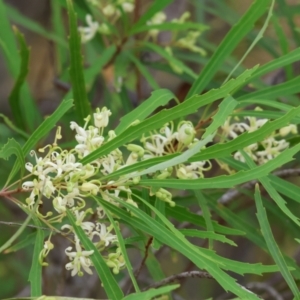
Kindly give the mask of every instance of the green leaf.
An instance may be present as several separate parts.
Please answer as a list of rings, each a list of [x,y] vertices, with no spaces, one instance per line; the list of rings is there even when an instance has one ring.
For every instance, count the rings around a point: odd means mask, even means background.
[[[268,178],[269,177],[261,177],[263,178],[259,178],[259,180],[262,184],[268,193],[272,198],[277,205],[282,211],[288,217],[299,226],[300,226],[300,223],[299,218],[298,218],[287,208],[286,203],[286,202],[273,187],[270,182]]]
[[[212,117],[213,121],[205,131],[204,135],[203,133],[202,139],[206,138],[207,136],[212,134],[215,133],[218,128],[224,124],[226,120],[229,115],[234,109],[238,103],[232,96],[228,96],[223,100],[219,106],[217,113]]]
[[[20,298],[20,297],[16,298],[12,298],[2,299],[5,300],[104,300],[102,299],[98,299],[86,298],[68,297],[52,296],[48,296],[44,295],[40,297],[24,297]]]
[[[300,60],[300,48],[298,48],[294,50],[285,55],[282,56],[269,62],[264,65],[260,66],[252,75],[252,76],[245,81],[245,85],[252,81],[256,78],[260,77],[272,71],[280,68]]]
[[[70,100],[64,100],[55,111],[51,116],[47,117],[41,125],[37,128],[26,142],[22,148],[22,149],[24,155],[23,157],[29,153],[29,151],[35,147],[40,139],[47,135],[49,132],[56,124],[61,118],[73,105],[73,100],[69,99]],[[13,178],[16,173],[19,169],[19,168],[24,166],[25,164],[21,165],[21,164],[19,160],[17,160],[14,165],[9,176],[9,179]],[[7,180],[6,185],[8,184],[9,180]]]
[[[19,73],[20,67],[20,60],[14,34],[10,23],[7,16],[6,7],[2,0],[0,0],[0,46],[4,54],[5,59],[4,61],[13,78],[16,79]],[[36,104],[32,98],[28,85],[25,83],[22,89],[22,93],[20,94],[21,100],[20,102],[21,110],[23,113],[23,118],[26,122],[26,126],[31,132],[41,120],[41,116],[37,108]]]
[[[170,285],[162,287],[155,289],[150,289],[146,291],[141,293],[137,293],[131,294],[122,299],[124,300],[142,300],[140,299],[146,300],[150,300],[157,296],[164,294],[165,294],[180,287],[179,283],[175,285]]]
[[[197,95],[170,109],[165,109],[143,121],[137,124],[132,125],[126,129],[118,136],[98,149],[88,155],[81,160],[81,163],[86,164],[102,156],[107,154],[113,150],[141,136],[142,134],[161,127],[166,123],[177,118],[181,118],[186,115],[194,113],[199,108],[221,98],[228,96],[229,93],[242,84],[244,80],[250,76],[254,72],[256,68],[246,71],[236,79],[229,81],[219,89],[212,90],[203,95]]]
[[[194,229],[182,229],[178,230],[185,236],[192,237],[197,237],[203,239],[211,239],[219,241],[223,243],[227,243],[233,246],[237,246],[233,241],[227,238],[223,235],[217,234],[212,231],[202,231]]]
[[[40,252],[43,250],[44,236],[44,231],[41,229],[37,229],[36,240],[34,246],[33,256],[32,261],[31,267],[29,275],[29,280],[31,284],[31,297],[38,297],[42,296],[42,266],[39,259]],[[37,217],[33,217],[34,222],[37,227],[41,227],[41,224]]]
[[[253,132],[246,132],[242,134],[235,139],[226,143],[222,144],[217,144],[202,150],[201,153],[198,154],[189,159],[190,162],[205,160],[215,158],[213,159],[229,156],[233,152],[243,148],[254,143],[262,140],[270,134],[276,130],[288,125],[294,117],[300,114],[300,106],[292,109],[284,115],[276,120],[268,122],[258,129]]]
[[[275,2],[275,0],[272,0],[271,6],[270,6],[267,17],[263,25],[255,38],[252,42],[243,56],[230,72],[225,80],[226,83],[227,81],[231,76],[238,68],[248,55],[254,47],[258,42],[259,40],[263,38],[263,35],[268,26],[270,19],[271,18]]]
[[[160,89],[152,92],[150,97],[142,103],[135,109],[131,112],[121,118],[121,122],[115,130],[116,134],[119,134],[129,127],[131,123],[137,120],[142,121],[147,117],[156,109],[161,106],[162,106],[166,105],[169,101],[175,98],[174,94],[170,91],[166,89]]]
[[[89,115],[91,111],[85,88],[85,82],[83,72],[82,60],[81,47],[80,35],[77,28],[77,16],[74,10],[72,0],[67,0],[67,3],[69,19],[70,35],[69,40],[70,62],[70,74],[73,92],[75,109],[79,123],[83,123],[85,118]]]
[[[28,66],[29,60],[30,50],[27,46],[23,35],[19,31],[15,26],[14,31],[19,43],[20,49],[20,58],[21,60],[19,73],[13,88],[9,96],[9,102],[10,106],[15,122],[19,128],[25,128],[24,114],[20,105],[20,101],[21,101],[20,97],[21,89],[25,81],[26,77],[28,73]]]
[[[7,144],[6,144],[1,148],[0,153],[0,158],[7,159],[13,154],[16,155],[17,159],[15,164],[18,163],[21,167],[21,176],[19,177],[23,178],[24,173],[25,169],[25,156],[23,151],[19,143],[17,142],[16,142],[13,138],[8,140]],[[7,182],[9,182],[12,178],[12,172],[8,177]]]
[[[246,95],[237,98],[238,101],[242,101],[248,99],[261,99],[259,98],[274,99],[283,96],[293,95],[299,92],[300,92],[300,87],[299,83],[300,79],[300,76],[298,76],[294,78],[281,84],[280,84],[262,89],[259,90],[255,92],[244,94]]]
[[[145,78],[147,82],[151,87],[151,88],[155,90],[160,88],[159,84],[156,81],[149,71],[148,72],[147,66],[145,66],[142,62],[129,52],[126,52],[126,54],[130,60],[134,63],[136,67],[139,71]]]
[[[142,26],[158,12],[162,11],[166,6],[172,2],[174,1],[172,0],[155,0],[153,4],[145,11],[137,22],[137,23],[134,24],[129,34],[131,34],[131,32],[138,31],[141,26]]]
[[[130,35],[146,31],[153,29],[157,29],[160,31],[176,31],[193,30],[193,29],[201,32],[206,30],[209,29],[209,26],[198,23],[188,22],[183,23],[173,22],[164,22],[166,23],[156,24],[149,24],[138,27],[133,27],[135,28],[130,31]]]
[[[214,199],[209,199],[209,204],[219,216],[234,227],[238,228],[242,230],[246,233],[246,238],[248,239],[265,251],[268,252],[268,249],[264,239],[263,238],[259,229],[253,226],[242,217],[238,214],[229,209],[222,205],[214,203]],[[285,255],[285,259],[288,264],[290,269],[297,269],[297,272],[299,272],[298,267],[294,261],[289,257]]]
[[[252,116],[258,118],[276,119],[281,117],[284,116],[284,112],[276,111],[265,110],[261,111],[255,111],[251,110],[246,111],[247,110],[243,111],[235,112],[231,115],[233,116],[237,116],[241,117]],[[291,120],[291,123],[296,124],[300,124],[300,118],[298,115]],[[255,102],[250,100],[248,101],[251,101],[253,103]]]
[[[204,228],[208,229],[205,221],[204,217],[197,214],[192,213],[185,208],[178,205],[174,206],[176,207],[166,207],[166,211],[168,216],[173,218],[181,222],[188,222]],[[213,230],[222,234],[233,235],[242,235],[246,234],[244,232],[240,230],[227,227],[219,224],[215,221],[212,221],[213,229]]]
[[[159,240],[163,243],[178,251],[187,257],[201,269],[207,270],[219,283],[225,290],[228,290],[244,299],[258,299],[255,295],[240,287],[233,278],[228,275],[219,268],[219,264],[225,266],[223,262],[223,258],[213,255],[211,251],[197,247],[188,242],[180,232],[176,233],[176,229],[169,230],[175,225],[169,223],[169,229],[166,228],[139,209],[123,201],[118,200],[119,203],[133,212],[136,217],[129,216],[129,215],[119,208],[104,200],[103,201],[97,198],[97,201],[101,202],[102,205],[118,216],[129,224],[146,232]],[[151,208],[160,215],[154,207]],[[163,219],[166,223],[167,220]]]
[[[241,102],[239,102],[238,108],[245,107],[249,105],[249,103],[252,104],[258,104],[258,102],[260,106],[266,106],[278,109],[278,110],[282,110],[284,112],[289,111],[294,108],[293,106],[288,104],[277,101],[266,99],[258,99],[252,100],[252,99],[250,100],[244,100]],[[250,111],[250,113],[255,112],[257,111]]]
[[[128,256],[127,253],[124,240],[120,230],[117,223],[114,220],[111,215],[109,211],[105,210],[105,212],[108,217],[111,224],[113,225],[115,233],[116,233],[118,241],[123,257],[125,261],[126,269],[127,270],[132,281],[132,283],[137,293],[141,291],[140,290],[134,275],[133,273],[133,269]]]
[[[196,197],[198,204],[202,212],[202,214],[205,220],[207,230],[213,233],[214,233],[214,228],[212,222],[212,218],[207,202],[206,196],[199,190],[195,190],[194,193]],[[209,249],[212,249],[213,247],[213,243],[211,239],[209,239]]]
[[[27,29],[44,37],[66,48],[67,48],[67,44],[65,40],[59,36],[42,27],[42,26],[28,18],[23,14],[18,11],[18,10],[7,4],[6,3],[6,8],[8,17],[14,22],[12,23],[18,24]]]
[[[26,227],[30,221],[32,216],[30,215],[28,215],[28,216],[20,228],[10,237],[8,241],[7,241],[2,245],[1,245],[0,249],[0,253],[4,252],[4,250],[8,249],[11,245],[21,234],[26,228]]]
[[[10,72],[13,76],[15,78],[17,77],[20,61],[19,55],[18,54],[17,47],[14,34],[10,23],[7,16],[8,16],[6,8],[6,4],[4,4],[3,0],[0,0],[0,29],[1,27],[0,36],[0,45],[5,58],[5,62]]]
[[[216,50],[209,61],[205,66],[201,72],[199,76],[192,86],[186,98],[188,98],[196,94],[201,94],[207,85],[212,79],[221,66],[234,49],[245,36],[253,27],[255,23],[265,12],[271,0],[256,0],[251,6],[241,19],[231,29]]]
[[[265,209],[263,206],[261,197],[258,185],[256,185],[255,192],[255,199],[257,210],[257,216],[261,229],[261,231],[266,242],[269,250],[274,260],[278,266],[282,275],[286,281],[288,285],[292,291],[294,296],[298,299],[300,296],[299,290],[284,260],[272,233]]]
[[[119,177],[128,174],[132,173],[132,172],[141,170],[149,168],[155,165],[173,158],[179,155],[179,153],[175,154],[172,154],[160,157],[157,157],[149,159],[127,166],[107,175],[100,178],[107,180],[108,178]]]
[[[4,122],[7,126],[8,127],[13,131],[14,131],[24,138],[27,139],[29,138],[29,134],[28,134],[19,128],[15,126],[11,120],[6,116],[5,115],[0,113],[0,118],[2,118]]]
[[[37,233],[35,232],[25,236],[25,238],[24,239],[10,247],[5,250],[4,253],[6,254],[19,251],[20,250],[30,245],[35,243],[37,236],[36,238]]]
[[[173,65],[180,70],[181,70],[181,74],[183,72],[189,75],[193,78],[196,79],[197,77],[197,75],[187,66],[180,60],[178,59],[174,56],[170,54],[163,48],[155,44],[149,42],[145,42],[144,40],[143,45],[145,47],[157,53],[165,59],[171,64],[169,65]]]
[[[300,39],[299,34],[297,31],[297,26],[294,21],[294,14],[293,9],[294,11],[294,6],[290,6],[285,0],[278,0],[277,3],[279,11],[283,13],[283,15],[286,19],[286,21],[288,25],[290,30],[288,30],[292,33],[293,41],[297,44],[295,45],[300,46]]]
[[[276,32],[281,50],[281,54],[284,55],[288,54],[289,52],[289,45],[290,43],[289,38],[280,23],[278,17],[277,19],[276,15],[273,15],[272,19],[274,28]],[[293,78],[293,67],[291,64],[284,67],[285,70],[286,80],[289,80]]]
[[[105,261],[95,246],[86,235],[81,227],[76,225],[75,219],[71,212],[67,209],[67,215],[70,222],[76,234],[79,238],[86,250],[94,250],[94,253],[90,257],[92,261],[98,275],[101,280],[106,293],[109,298],[113,300],[118,300],[123,298],[123,293],[116,281]]]
[[[270,182],[275,189],[281,194],[282,194],[299,203],[300,203],[300,196],[299,198],[300,192],[300,187],[290,182],[271,174],[267,177],[270,179]]]
[[[162,187],[178,189],[193,189],[227,188],[231,188],[236,185],[252,180],[266,176],[271,172],[276,169],[280,167],[284,164],[292,160],[295,154],[300,151],[300,144],[285,150],[275,158],[269,161],[263,165],[259,166],[247,171],[241,171],[236,173],[232,175],[225,175],[219,176],[212,178],[202,178],[191,180],[169,179],[162,180],[154,179],[145,179],[141,180],[139,184],[151,187]]]

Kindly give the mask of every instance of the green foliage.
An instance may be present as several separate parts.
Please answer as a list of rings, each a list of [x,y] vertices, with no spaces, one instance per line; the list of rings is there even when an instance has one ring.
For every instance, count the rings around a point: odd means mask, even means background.
[[[13,7],[0,0],[0,45],[5,63],[14,84],[7,101],[12,115],[1,114],[0,131],[1,186],[0,225],[4,233],[0,238],[0,281],[0,289],[6,284],[5,297],[13,297],[17,292],[13,284],[21,277],[20,284],[30,284],[30,299],[63,300],[68,299],[57,295],[41,296],[49,291],[44,283],[52,280],[43,269],[56,254],[56,259],[64,253],[69,260],[57,273],[64,274],[55,280],[67,286],[66,273],[75,276],[96,271],[98,291],[93,294],[84,286],[79,288],[90,298],[67,298],[75,299],[109,298],[117,300],[191,298],[190,290],[181,280],[179,269],[189,272],[189,264],[200,273],[196,281],[211,280],[205,289],[194,288],[198,298],[272,299],[273,295],[299,299],[300,269],[293,257],[300,239],[299,182],[299,162],[300,140],[297,127],[300,123],[299,78],[293,66],[300,58],[299,38],[294,19],[300,13],[299,4],[291,8],[285,0],[254,0],[242,17],[225,1],[190,1],[194,9],[193,15],[186,12],[166,18],[163,11],[175,2],[171,0],[154,0],[144,5],[143,1],[51,0],[50,28],[45,28]],[[49,110],[43,120],[26,80],[33,60],[21,29],[11,28],[10,21],[51,41],[55,60],[55,86],[63,86],[65,90],[54,113]],[[209,35],[215,29],[204,23],[206,13],[232,26],[221,42],[216,45]],[[18,257],[17,250],[32,257],[31,267],[18,262],[14,268],[5,257]],[[245,61],[253,52],[254,48],[272,58],[262,65]],[[273,277],[282,277],[282,283],[262,293],[255,285],[250,289],[251,283],[259,282],[267,286]],[[264,78],[280,68],[285,79],[275,85]],[[63,239],[68,248],[61,253],[49,242]],[[281,20],[286,19],[292,37],[287,36]],[[21,225],[17,230],[9,230],[9,226]],[[68,16],[68,25],[63,20],[63,15]],[[219,295],[220,286],[226,295]]]
[[[85,82],[83,74],[82,60],[81,47],[80,36],[78,32],[77,25],[77,17],[73,7],[73,4],[71,0],[67,0],[69,19],[70,35],[69,39],[70,61],[70,75],[71,81],[73,88],[73,93],[75,109],[77,116],[78,120],[83,120],[90,112],[90,106],[85,89]]]

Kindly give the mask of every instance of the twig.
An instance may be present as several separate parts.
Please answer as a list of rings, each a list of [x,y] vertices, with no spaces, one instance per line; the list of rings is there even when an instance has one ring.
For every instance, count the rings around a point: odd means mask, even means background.
[[[146,245],[145,246],[145,250],[144,257],[138,268],[134,273],[135,278],[138,279],[140,273],[145,263],[147,258],[148,258],[148,254],[149,248],[153,240],[153,237],[150,237],[148,240]],[[127,291],[126,295],[130,293],[133,286],[131,281],[131,283],[130,282],[129,287]]]
[[[190,271],[188,272],[183,272],[178,274],[172,275],[162,280],[151,285],[144,289],[145,290],[147,290],[151,288],[158,288],[165,285],[169,284],[177,280],[179,280],[187,278],[202,278],[213,279],[213,278],[209,273],[200,271]]]
[[[271,297],[271,299],[278,300],[284,300],[284,298],[271,286],[264,282],[252,282],[248,284],[247,283],[247,288],[248,288],[252,290],[261,290],[267,292]]]
[[[23,225],[23,222],[22,224],[20,223],[12,222],[0,221],[0,225],[1,224],[12,226],[19,226],[19,227]],[[42,230],[49,231],[54,231],[50,229],[45,227],[41,227],[29,224],[25,226],[28,227]]]

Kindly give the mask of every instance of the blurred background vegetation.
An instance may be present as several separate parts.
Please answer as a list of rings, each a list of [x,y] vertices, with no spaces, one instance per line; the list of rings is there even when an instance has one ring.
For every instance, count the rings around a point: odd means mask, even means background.
[[[68,21],[64,0],[29,0],[25,1],[13,0],[5,0],[2,5],[12,25],[16,26],[25,36],[26,43],[31,49],[28,75],[27,79],[31,95],[43,117],[51,114],[64,97],[68,96],[70,81],[67,71],[69,64],[69,56],[67,47]],[[120,117],[135,107],[150,95],[152,88],[138,64],[147,68],[159,87],[171,89],[181,102],[191,85],[192,79],[188,74],[178,74],[172,70],[158,54],[143,47],[135,52],[137,63],[125,61],[121,55],[103,66],[100,72],[96,72],[89,88],[89,95],[93,107],[107,106],[113,113],[113,123],[117,124]],[[165,9],[168,19],[179,18],[185,10],[190,12],[192,21],[209,26],[198,39],[198,45],[206,51],[206,56],[184,51],[174,52],[174,57],[185,62],[197,75],[201,70],[233,24],[235,24],[251,4],[251,0],[236,1],[232,0],[176,0]],[[276,0],[275,11],[264,37],[236,71],[235,75],[244,69],[263,64],[300,46],[300,5],[298,0]],[[97,276],[88,276],[71,278],[64,270],[65,260],[63,252],[66,247],[66,241],[56,235],[53,242],[59,246],[50,255],[50,266],[44,269],[44,294],[99,298],[103,297]],[[22,296],[29,296],[28,275],[31,263],[35,229],[28,226],[21,239],[27,237],[29,245],[20,251],[13,248],[8,252],[0,255],[0,298]],[[221,299],[222,290],[213,280],[190,278],[183,282],[177,299],[202,299],[213,294]],[[239,249],[216,243],[218,251],[223,256],[249,262],[260,261],[266,263],[272,263],[264,252],[244,239],[240,242],[235,236]],[[9,201],[0,199],[0,246],[16,231],[17,225],[4,223],[11,222],[22,223],[25,217],[24,213]],[[209,88],[218,87],[243,55],[263,25],[266,15],[264,15],[252,31],[242,42],[228,59],[213,81],[209,83]],[[4,55],[0,55],[0,112],[12,119],[8,99],[15,81]],[[193,270],[193,266],[178,254],[169,249],[161,248],[156,255],[166,276],[189,270]],[[286,228],[276,223],[277,216],[270,215],[270,222],[277,241],[285,253],[300,261],[300,253]],[[255,210],[252,202],[247,201],[247,197],[242,194],[228,207],[250,224],[254,222]],[[260,85],[274,85],[300,74],[299,63],[266,75]],[[267,278],[255,277],[247,278],[247,282],[268,281],[271,286],[276,285],[281,292],[283,299],[290,299],[291,295],[284,292],[288,289],[277,273]],[[23,144],[27,134],[18,135],[3,121],[0,125],[0,145],[4,144],[12,135]],[[91,67],[98,56],[93,44],[95,41],[83,47],[85,68]],[[1,161],[0,180],[3,185],[12,162]],[[143,15],[152,0],[136,0],[137,14]],[[132,248],[129,252],[135,267],[139,266],[142,256],[139,250]],[[84,14],[81,13],[84,1],[74,1],[81,24],[84,24]],[[158,45],[169,42],[169,32],[164,32],[158,36]],[[143,270],[139,279],[148,284],[147,271]],[[121,88],[121,93],[117,92],[119,76],[126,82]],[[65,131],[72,116],[72,112],[64,119]],[[295,202],[289,207],[293,212],[299,212],[299,207]],[[264,299],[274,299],[267,291],[263,291]],[[297,103],[300,95],[291,97],[289,101]],[[66,145],[71,144],[73,140],[67,136],[64,141]],[[291,236],[300,238],[300,233],[293,232]],[[293,177],[291,181],[299,185],[298,178]],[[216,168],[211,171],[216,175],[221,171]],[[150,257],[147,264],[155,263]],[[31,128],[23,128],[29,133]],[[185,197],[186,205],[190,199]],[[123,284],[128,284],[125,279]]]

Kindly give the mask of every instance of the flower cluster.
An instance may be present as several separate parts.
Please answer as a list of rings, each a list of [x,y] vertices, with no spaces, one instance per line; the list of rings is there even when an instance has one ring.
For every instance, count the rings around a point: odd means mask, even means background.
[[[91,15],[86,15],[86,26],[80,26],[78,29],[81,35],[81,40],[83,44],[89,41],[94,38],[97,33],[98,32],[105,35],[110,35],[113,33],[109,25],[110,24],[114,24],[120,17],[124,13],[129,13],[133,12],[134,8],[134,0],[101,1],[97,0],[89,0],[88,2],[93,6],[97,8],[102,14],[104,21],[102,22],[93,21]]]
[[[196,132],[192,123],[188,121],[183,121],[178,124],[176,132],[175,130],[173,122],[165,124],[160,130],[160,132],[155,132],[148,136],[143,136],[142,140],[145,150],[145,155],[142,157],[145,159],[179,152],[183,152],[187,149],[191,148],[198,140],[195,136]],[[174,167],[175,171],[176,177],[182,179],[196,179],[203,176],[203,171],[208,171],[211,167],[210,161],[201,161],[188,164],[180,164]],[[169,168],[158,173],[154,176],[159,179],[163,179],[169,177],[173,174],[173,169]]]
[[[82,43],[86,43],[92,39],[93,39],[97,32],[108,36],[116,33],[114,26],[118,26],[117,22],[122,14],[123,13],[129,14],[133,12],[135,7],[134,0],[119,0],[115,1],[109,0],[106,1],[92,0],[87,1],[98,10],[94,15],[101,15],[101,22],[93,21],[93,17],[90,15],[86,15],[86,26],[80,26],[78,29],[81,35],[81,39]],[[205,50],[197,45],[197,40],[202,31],[206,29],[204,25],[195,30],[189,30],[184,32],[183,36],[178,38],[178,32],[181,30],[172,30],[170,38],[167,44],[161,45],[170,56],[173,56],[173,49],[184,49],[205,56],[206,54]],[[157,38],[160,32],[159,28],[153,28],[153,25],[158,25],[163,24],[167,19],[167,15],[162,11],[160,11],[155,14],[145,23],[149,26],[149,30],[144,34],[143,40],[155,40],[157,44]],[[170,20],[171,23],[182,24],[186,22],[190,17],[190,12],[184,12],[180,17]],[[181,73],[183,72],[171,59],[169,63],[175,73]]]
[[[25,205],[29,210],[33,210],[39,218],[44,218],[48,223],[61,222],[65,219],[68,209],[72,212],[76,221],[76,225],[80,226],[99,252],[106,251],[108,255],[103,255],[108,266],[112,268],[114,273],[118,273],[120,269],[124,267],[124,262],[122,254],[118,246],[118,241],[113,229],[112,225],[108,225],[103,221],[106,215],[104,208],[98,205],[94,210],[87,200],[98,196],[114,205],[119,205],[118,198],[137,207],[137,203],[133,200],[131,186],[136,186],[140,179],[134,173],[114,178],[114,180],[105,180],[106,176],[122,168],[153,157],[182,152],[192,147],[198,141],[195,137],[195,129],[192,123],[187,121],[180,122],[175,130],[173,122],[166,124],[157,132],[153,132],[141,138],[141,143],[124,145],[126,155],[118,148],[84,165],[79,161],[117,136],[113,130],[109,131],[105,139],[104,132],[109,123],[110,111],[105,107],[96,110],[94,114],[84,119],[85,123],[82,127],[75,122],[71,122],[70,127],[75,133],[75,139],[77,143],[72,150],[64,150],[57,145],[57,140],[62,139],[60,127],[58,127],[54,143],[38,150],[42,153],[47,152],[44,157],[39,157],[35,151],[31,151],[31,156],[36,160],[34,164],[27,162],[25,168],[35,177],[31,180],[23,182],[22,188],[30,193]],[[67,248],[65,252],[71,261],[66,266],[73,276],[77,274],[81,276],[84,272],[91,274],[93,265],[90,257],[94,250],[85,250],[71,225],[65,224],[61,228],[74,236],[74,245]],[[195,179],[203,176],[203,172],[211,168],[210,161],[201,161],[187,164],[180,164],[149,175],[159,179],[175,176],[181,179]],[[172,206],[176,205],[170,192],[162,188],[155,190],[149,188],[150,194]],[[48,265],[43,261],[53,247],[54,247],[49,238],[40,254],[40,260],[43,265]],[[43,198],[51,200],[53,209],[43,213]],[[98,222],[90,222],[90,216],[98,217]],[[110,251],[110,245],[117,245],[115,252]],[[93,121],[93,125],[89,124]]]
[[[243,149],[253,160],[259,164],[263,164],[274,158],[280,154],[284,150],[289,147],[289,143],[283,138],[290,134],[297,134],[297,127],[293,123],[274,132],[263,140],[259,142],[254,143],[248,146]],[[231,117],[228,118],[222,128],[225,136],[234,139],[244,132],[252,132],[262,127],[265,123],[269,121],[268,119],[258,119],[255,117],[250,117],[248,116],[244,118],[244,122],[233,122]],[[234,155],[234,158],[242,162],[245,162],[245,159],[241,152],[237,151]],[[256,110],[261,110],[260,108],[256,108]],[[239,119],[237,118],[234,120],[239,121]]]

